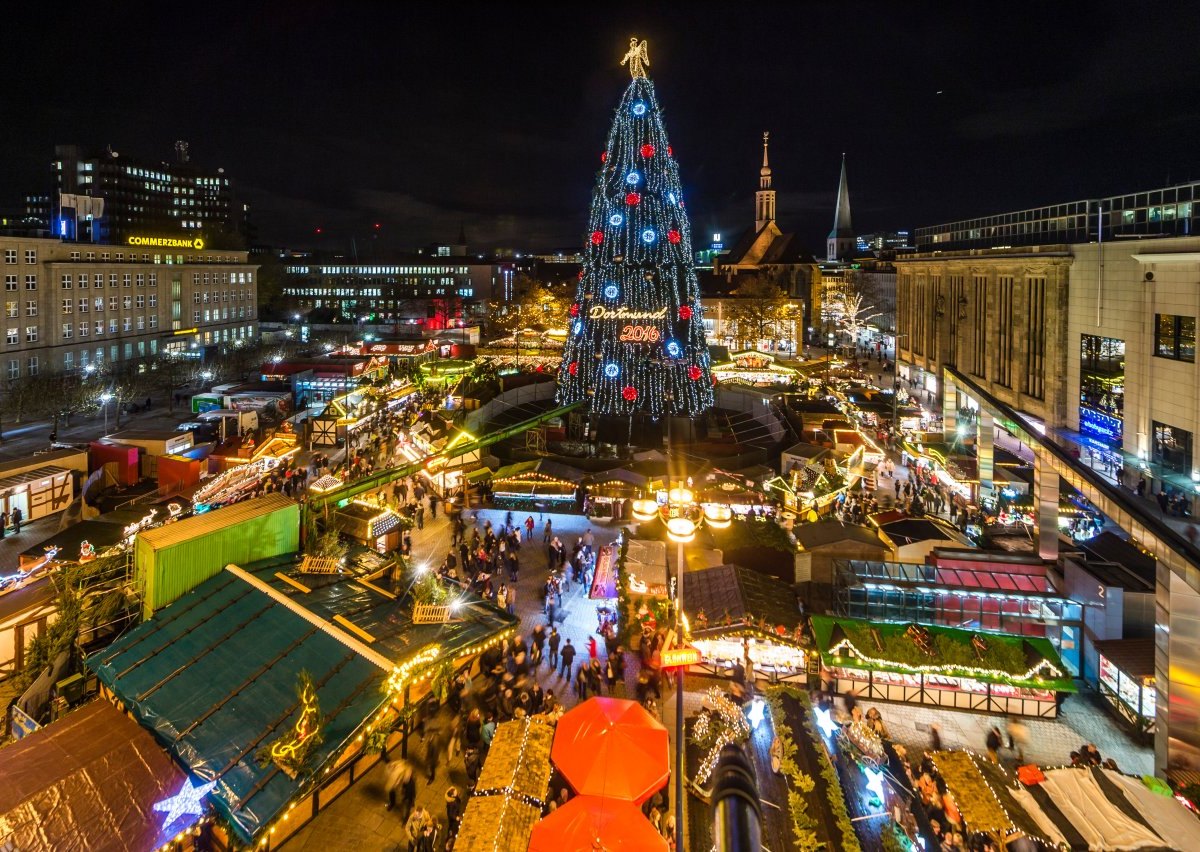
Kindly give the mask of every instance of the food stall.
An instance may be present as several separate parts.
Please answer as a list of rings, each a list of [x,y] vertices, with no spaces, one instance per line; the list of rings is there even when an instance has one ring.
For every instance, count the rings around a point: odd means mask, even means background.
[[[713,364],[711,368],[712,375],[720,382],[749,385],[755,387],[787,386],[793,384],[798,380],[799,372],[795,369],[779,365],[772,354],[749,350],[731,354],[729,361]]]
[[[380,553],[386,553],[399,548],[403,524],[401,518],[388,507],[378,505],[362,500],[354,500],[334,513],[332,520],[333,526],[348,537]]]
[[[862,698],[949,707],[1003,714],[1056,718],[1061,694],[1077,692],[1073,681],[1050,641],[1043,638],[979,632],[938,626],[927,626],[814,615],[810,620],[823,676],[839,694],[855,690]]]
[[[510,465],[498,469],[492,476],[492,493],[494,506],[523,509],[540,508],[538,504],[552,505],[558,508],[576,499],[576,491],[584,476],[583,471],[544,458]]]
[[[736,663],[743,663],[749,677],[758,676],[772,681],[805,681],[808,673],[807,639],[802,628],[802,617],[793,591],[788,585],[770,576],[735,565],[720,565],[687,573],[684,605],[690,627],[691,644],[701,652],[701,667],[713,674],[731,676]]]
[[[1098,680],[1101,694],[1112,707],[1141,733],[1153,733],[1155,729],[1156,693],[1154,668],[1155,652],[1154,638],[1138,639],[1101,640],[1092,642],[1098,657]]]

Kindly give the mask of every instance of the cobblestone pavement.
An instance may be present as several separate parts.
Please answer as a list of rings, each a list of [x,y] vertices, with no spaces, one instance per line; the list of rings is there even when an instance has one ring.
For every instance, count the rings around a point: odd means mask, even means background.
[[[1104,758],[1113,758],[1123,772],[1137,774],[1153,774],[1153,749],[1135,742],[1113,715],[1098,703],[1103,700],[1091,693],[1084,692],[1070,697],[1063,706],[1063,714],[1057,719],[1022,719],[1030,734],[1025,756],[1027,762],[1053,766],[1069,763],[1069,755],[1085,743],[1094,743]],[[988,729],[995,724],[1003,733],[1006,729],[1006,717],[980,713],[950,710],[925,706],[860,700],[859,704],[864,710],[873,706],[878,709],[892,738],[917,754],[930,747],[930,724],[939,725],[943,748],[966,748],[983,753]],[[1013,763],[1016,757],[1005,749],[1000,754],[1003,761]]]
[[[378,764],[284,845],[287,850],[371,852],[375,850],[406,850],[408,846],[399,810],[386,811],[382,764]],[[516,608],[522,634],[528,636],[537,624],[547,624],[538,590],[547,577],[547,553],[542,541],[542,528],[548,517],[555,531],[569,548],[590,526],[597,547],[610,543],[617,536],[618,526],[599,526],[578,515],[533,513],[536,526],[533,541],[522,544]],[[579,650],[574,667],[587,658],[587,641],[596,628],[595,602],[588,600],[585,591],[574,585],[563,601],[565,614],[556,621],[564,642],[568,637]],[[468,786],[461,756],[448,763],[444,759],[432,783],[426,785],[423,767],[417,758],[418,790],[417,802],[445,824],[445,790],[452,784],[462,791]],[[440,512],[436,519],[427,518],[423,529],[413,531],[413,549],[415,561],[439,565],[451,545],[451,529],[448,520]],[[568,683],[544,665],[539,668],[537,678],[545,690],[551,690],[570,709],[578,700]],[[481,527],[488,518],[496,526],[505,521],[505,510],[468,510],[467,516]],[[636,654],[627,656],[627,695],[633,696],[638,668]],[[674,701],[664,701],[660,711],[673,735]],[[513,511],[514,522],[520,524],[530,513]],[[448,725],[450,715],[445,709],[435,724]],[[597,636],[602,660],[604,643]],[[419,744],[410,755],[423,753]]]

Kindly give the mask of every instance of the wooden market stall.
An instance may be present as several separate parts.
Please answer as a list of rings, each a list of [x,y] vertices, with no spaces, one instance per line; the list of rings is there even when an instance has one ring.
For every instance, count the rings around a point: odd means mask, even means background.
[[[814,615],[809,618],[821,665],[821,674],[839,694],[855,690],[861,698],[923,704],[1004,714],[1055,718],[1061,698],[1078,690],[1050,641],[1040,637],[1018,636],[949,628]]]
[[[498,507],[529,509],[534,508],[540,503],[558,507],[557,511],[566,504],[575,501],[577,488],[584,477],[584,471],[547,459],[543,459],[521,462],[500,468],[491,476],[491,487],[494,504]]]
[[[550,758],[555,729],[537,718],[524,718],[498,725],[474,791],[467,803],[455,844],[463,849],[524,849],[545,805],[552,769]]]
[[[747,678],[761,677],[771,681],[806,681],[808,672],[807,639],[802,626],[802,618],[793,588],[773,577],[735,565],[721,565],[687,573],[684,602],[691,629],[692,645],[700,651],[704,670],[729,677],[738,663],[747,669]]]

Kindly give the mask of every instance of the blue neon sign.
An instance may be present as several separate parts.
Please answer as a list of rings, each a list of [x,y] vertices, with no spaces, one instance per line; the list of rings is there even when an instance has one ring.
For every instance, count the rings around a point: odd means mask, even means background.
[[[1080,432],[1085,435],[1089,435],[1098,438],[1111,445],[1120,446],[1123,439],[1123,420],[1086,407],[1080,406]]]

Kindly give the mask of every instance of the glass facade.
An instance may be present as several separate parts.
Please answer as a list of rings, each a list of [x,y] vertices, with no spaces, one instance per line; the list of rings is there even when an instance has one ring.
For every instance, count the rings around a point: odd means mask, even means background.
[[[914,233],[918,251],[954,250],[1088,242],[1116,237],[1186,236],[1197,233],[1200,220],[1200,182],[1099,199],[1086,199],[919,228]]]
[[[1154,420],[1153,424],[1153,461],[1161,465],[1166,469],[1175,473],[1190,475],[1192,468],[1192,433]]]

